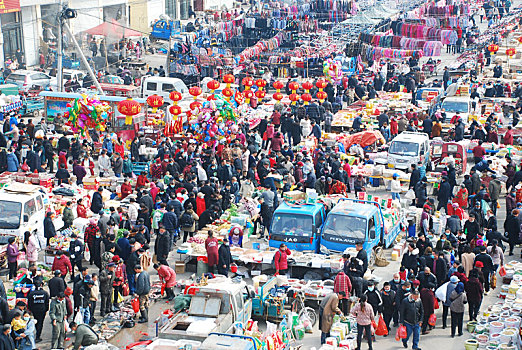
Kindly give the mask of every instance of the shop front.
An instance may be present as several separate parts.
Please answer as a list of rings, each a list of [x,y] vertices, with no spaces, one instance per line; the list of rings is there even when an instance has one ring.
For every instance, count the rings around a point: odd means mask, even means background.
[[[17,11],[8,13],[9,9],[7,7],[9,3],[4,1],[4,8],[0,8],[0,17],[3,40],[4,61],[8,59],[14,60],[16,58],[16,53],[18,49],[22,52],[24,52],[23,39],[23,33],[20,8],[19,3],[17,8],[10,8]],[[18,60],[21,57],[19,53]]]

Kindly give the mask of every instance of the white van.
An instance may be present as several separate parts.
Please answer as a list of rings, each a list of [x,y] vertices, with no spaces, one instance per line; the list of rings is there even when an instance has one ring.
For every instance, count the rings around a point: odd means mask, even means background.
[[[405,131],[401,133],[393,139],[388,150],[388,168],[398,169],[407,171],[411,168],[411,164],[417,164],[420,160],[426,165],[429,161],[429,138],[427,134],[423,133]]]
[[[471,110],[472,101],[469,96],[453,96],[451,97],[446,97],[443,101],[440,108],[442,112],[445,112],[446,116],[443,122],[445,124],[450,124],[452,119],[458,111],[460,117],[465,124],[467,124]]]
[[[143,98],[156,94],[163,97],[166,102],[170,102],[169,95],[174,90],[179,92],[183,94],[188,93],[189,89],[181,79],[175,78],[166,77],[150,76],[145,76],[141,81],[141,94]]]
[[[43,224],[47,207],[49,203],[47,195],[40,186],[17,183],[12,183],[0,190],[0,244],[6,244],[9,237],[14,236],[18,237],[22,240],[26,231],[32,232],[36,231],[43,247],[45,243]]]

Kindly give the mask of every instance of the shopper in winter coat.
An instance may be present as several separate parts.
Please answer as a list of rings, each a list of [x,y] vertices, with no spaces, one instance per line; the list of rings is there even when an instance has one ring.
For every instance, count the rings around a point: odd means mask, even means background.
[[[513,254],[513,250],[518,243],[519,239],[520,229],[520,225],[518,219],[519,213],[519,209],[513,209],[511,213],[507,217],[504,224],[504,230],[508,233],[509,247],[510,247],[509,251],[509,255],[512,256]]]
[[[468,300],[469,305],[469,320],[477,320],[478,313],[483,299],[483,292],[484,292],[482,283],[478,280],[478,274],[477,270],[472,270],[468,281],[465,285],[465,289]]]
[[[24,234],[28,235],[27,240],[27,242],[24,242],[26,246],[26,259],[28,260],[30,265],[35,264],[38,259],[39,244],[38,239],[34,233],[27,232]]]
[[[373,310],[372,306],[367,300],[366,295],[362,295],[359,300],[359,303],[352,309],[351,314],[356,317],[357,329],[357,349],[361,349],[361,344],[364,331],[368,340],[368,345],[370,350],[372,349],[372,339],[371,322],[374,321],[375,310]]]
[[[458,335],[461,336],[463,335],[463,316],[465,309],[465,305],[467,302],[467,298],[466,293],[464,290],[464,284],[461,282],[459,282],[454,291],[450,295],[451,304],[450,308],[451,312],[451,333],[452,339],[455,335],[456,330],[458,326]]]
[[[366,296],[369,304],[371,305],[374,312],[374,315],[377,315],[377,313],[382,313],[382,308],[383,302],[379,291],[375,289],[375,285],[373,281],[369,281],[367,289],[364,293]]]
[[[165,285],[165,289],[166,295],[165,299],[172,300],[174,299],[174,293],[173,289],[176,284],[176,274],[174,270],[168,266],[158,264],[154,264],[153,267],[158,273],[161,282]]]
[[[69,257],[67,257],[63,251],[59,251],[55,257],[53,261],[52,267],[52,271],[60,271],[64,280],[67,275],[67,274],[72,272],[72,266]]]
[[[446,327],[446,322],[448,314],[452,301],[450,298],[451,293],[455,290],[456,287],[459,282],[459,280],[457,276],[450,276],[450,281],[447,285],[446,290],[446,300],[443,301],[443,317],[442,315],[443,329],[447,328]]]
[[[211,231],[208,231],[208,237],[205,241],[205,246],[207,254],[208,261],[208,265],[209,269],[211,272],[215,272],[215,266],[217,266],[218,262],[218,252],[219,246],[217,238],[213,237],[213,231],[209,230]]]
[[[424,312],[424,317],[422,323],[422,334],[424,335],[430,332],[426,328],[429,326],[428,321],[430,317],[434,312],[435,296],[432,290],[425,288],[420,289],[420,298],[423,306]]]
[[[114,262],[110,262],[105,269],[101,269],[99,277],[99,286],[101,298],[100,312],[101,318],[107,313],[112,312],[112,302],[111,297],[113,290],[113,284],[115,280],[115,273],[116,265]]]
[[[219,247],[218,252],[218,263],[217,265],[218,273],[227,277],[228,277],[228,272],[233,261],[232,256],[230,250],[229,242],[227,238],[223,238],[223,244]]]
[[[291,252],[286,246],[283,242],[279,248],[276,252],[274,256],[275,270],[276,270],[275,275],[280,275],[278,274],[284,275],[287,273],[288,267],[288,261],[287,259]]]
[[[384,321],[389,332],[391,331],[390,324],[391,321],[396,308],[396,291],[393,290],[391,285],[389,282],[385,282],[382,290],[381,291],[381,298],[383,303],[382,308],[382,313]]]
[[[502,250],[498,245],[498,241],[494,239],[488,243],[492,244],[487,247],[487,253],[491,256],[493,264],[493,268],[494,268],[493,272],[496,272],[499,266],[503,266],[504,264],[504,255]]]

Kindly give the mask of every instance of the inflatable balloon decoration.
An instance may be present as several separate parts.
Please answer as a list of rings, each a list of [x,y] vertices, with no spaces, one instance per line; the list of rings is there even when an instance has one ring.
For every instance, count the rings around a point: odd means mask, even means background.
[[[334,60],[330,58],[330,59],[324,61],[323,64],[323,73],[328,81],[336,83],[336,84],[340,82],[342,78],[342,68],[340,63],[335,61]]]
[[[66,124],[71,127],[72,131],[76,133],[80,132],[82,136],[88,135],[88,129],[95,129],[99,131],[105,131],[107,120],[112,113],[110,105],[106,102],[102,102],[96,97],[89,97],[83,94],[82,97],[75,99],[72,104],[66,104],[70,109],[63,114],[68,120]]]

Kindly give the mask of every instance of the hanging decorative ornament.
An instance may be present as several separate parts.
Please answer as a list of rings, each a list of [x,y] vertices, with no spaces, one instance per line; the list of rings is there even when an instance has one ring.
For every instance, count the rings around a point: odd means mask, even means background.
[[[312,98],[311,94],[307,93],[306,93],[302,95],[301,98],[304,102],[305,106],[306,105],[312,100]]]
[[[514,48],[508,48],[506,51],[506,55],[510,58],[512,58],[515,54],[516,56],[516,49]]]
[[[277,92],[273,94],[273,98],[278,102],[275,103],[280,103],[280,102],[283,98],[284,97],[282,93],[281,92]]]
[[[299,99],[299,95],[295,93],[299,88],[299,84],[295,81],[293,81],[288,84],[289,88],[292,92],[292,93],[289,97],[292,102],[292,106],[293,104],[294,106]],[[292,95],[295,95],[294,98],[295,99],[292,99]],[[297,97],[296,99],[295,97],[296,95]]]
[[[307,105],[311,101],[312,97],[309,93],[309,91],[313,88],[313,84],[311,82],[307,81],[302,84],[303,89],[305,90],[305,94],[303,94],[301,98],[305,101],[304,104]],[[308,98],[308,94],[309,96],[311,98]],[[306,96],[306,101],[305,99]]]
[[[222,94],[227,99],[225,100],[230,101],[230,99],[234,94],[234,90],[230,89],[232,88],[226,87],[228,88],[223,89]]]
[[[158,108],[160,108],[163,104],[164,102],[163,97],[155,94],[150,96],[149,96],[146,101],[149,106],[152,107],[152,113],[156,113]]]
[[[495,54],[499,49],[499,46],[495,44],[492,44],[488,46],[488,50],[491,54]]]
[[[276,93],[272,95],[274,96],[273,97],[276,101],[276,103],[280,103],[281,99],[282,101],[283,96],[280,92],[280,91],[284,86],[284,84],[280,81],[276,81],[273,83],[273,87],[276,89]]]
[[[266,96],[266,92],[262,89],[266,86],[267,82],[263,79],[257,79],[255,82],[255,83],[258,88],[258,90],[255,94],[255,95],[261,103],[261,100]]]
[[[327,98],[327,93],[324,91],[318,91],[316,95],[320,102],[323,103]]]
[[[225,96],[227,101],[230,101],[230,99],[234,94],[234,92],[230,87],[233,82],[234,84],[235,78],[232,74],[228,74],[223,77],[224,84],[225,83],[226,84],[226,88],[222,90],[222,95]]]
[[[134,116],[140,113],[141,109],[141,104],[131,98],[128,98],[128,99],[120,101],[117,108],[120,113],[126,116],[125,123],[127,125],[131,125],[133,120],[133,116]]]
[[[217,90],[219,88],[220,84],[219,82],[215,80],[210,80],[212,81],[207,82],[207,87],[210,91],[210,95],[211,94],[213,95],[216,89]]]
[[[189,89],[189,94],[193,96],[194,100],[190,105],[191,110],[195,110],[193,109],[198,108],[201,106],[201,103],[197,102],[197,97],[202,93],[202,89],[198,86],[194,86]]]
[[[295,105],[296,102],[299,101],[300,97],[300,95],[295,93],[293,93],[289,95],[289,99],[292,101],[292,105]]]
[[[177,117],[178,115],[182,113],[182,110],[180,106],[176,105],[172,105],[171,107],[170,105],[169,111],[171,114]]]
[[[243,84],[245,89],[244,90],[243,94],[245,99],[245,103],[248,104],[250,103],[250,99],[253,95],[253,94],[251,90],[252,85],[253,87],[254,81],[251,77],[245,77],[244,79],[243,77],[242,84]],[[247,91],[249,91],[251,92],[247,94]]]

